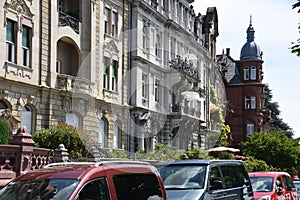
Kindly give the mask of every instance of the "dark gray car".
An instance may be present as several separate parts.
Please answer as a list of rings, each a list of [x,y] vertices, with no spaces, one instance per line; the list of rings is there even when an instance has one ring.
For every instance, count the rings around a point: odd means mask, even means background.
[[[164,182],[167,193],[168,200],[212,200],[216,199],[229,200],[254,200],[253,191],[249,177],[243,162],[238,160],[179,160],[181,161],[165,162],[161,162],[156,165]]]

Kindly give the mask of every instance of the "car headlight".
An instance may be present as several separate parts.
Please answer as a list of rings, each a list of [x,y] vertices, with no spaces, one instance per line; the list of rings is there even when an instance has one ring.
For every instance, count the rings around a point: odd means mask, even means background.
[[[267,195],[266,196],[262,196],[262,197],[258,199],[260,200],[271,200],[271,196]]]

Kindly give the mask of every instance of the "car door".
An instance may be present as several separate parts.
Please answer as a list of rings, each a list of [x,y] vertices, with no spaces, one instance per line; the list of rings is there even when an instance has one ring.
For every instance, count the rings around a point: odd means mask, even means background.
[[[284,198],[286,199],[293,200],[297,200],[298,196],[297,198],[297,192],[294,184],[292,180],[289,176],[285,175],[282,176],[282,177],[284,188]]]
[[[244,167],[245,166],[239,165],[226,165],[220,167],[221,171],[224,181],[226,190],[224,192],[224,198],[222,199],[238,200],[242,200],[253,199],[253,193],[249,177],[248,176],[247,172]]]

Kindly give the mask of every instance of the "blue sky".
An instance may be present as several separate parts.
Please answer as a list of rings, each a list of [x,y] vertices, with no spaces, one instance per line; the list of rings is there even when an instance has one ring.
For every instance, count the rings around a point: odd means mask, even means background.
[[[240,51],[246,40],[246,31],[250,22],[250,16],[252,16],[252,22],[255,32],[255,41],[263,52],[263,66],[264,76],[263,83],[268,84],[273,94],[272,102],[278,102],[279,108],[281,112],[280,116],[294,131],[294,137],[300,137],[300,108],[300,95],[299,91],[300,83],[300,59],[295,55],[290,53],[289,47],[291,43],[297,40],[300,36],[299,32],[297,28],[300,21],[300,16],[295,9],[291,9],[296,0],[205,0],[196,0],[193,4],[196,14],[200,13],[205,15],[207,7],[216,7],[218,14],[219,37],[217,39],[217,54],[221,54],[223,49],[230,48],[230,53],[233,59],[239,60],[240,56]]]

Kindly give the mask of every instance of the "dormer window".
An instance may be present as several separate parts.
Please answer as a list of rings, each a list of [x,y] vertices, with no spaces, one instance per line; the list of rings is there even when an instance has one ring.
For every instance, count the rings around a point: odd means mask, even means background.
[[[251,80],[256,80],[256,67],[255,66],[251,66],[251,77],[250,75]]]
[[[249,80],[249,68],[247,65],[244,69],[244,80]]]

